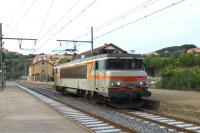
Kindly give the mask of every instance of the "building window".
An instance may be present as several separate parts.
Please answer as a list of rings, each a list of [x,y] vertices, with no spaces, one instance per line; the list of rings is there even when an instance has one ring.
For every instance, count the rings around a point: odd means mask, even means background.
[[[42,65],[46,64],[44,63],[46,62],[42,62]]]

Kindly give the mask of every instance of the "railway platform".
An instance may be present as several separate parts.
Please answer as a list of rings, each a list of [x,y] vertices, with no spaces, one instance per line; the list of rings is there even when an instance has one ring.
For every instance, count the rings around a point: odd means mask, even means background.
[[[0,132],[5,133],[72,133],[70,132],[77,133],[84,133],[88,132],[88,131],[70,120],[69,120],[60,113],[59,113],[55,110],[46,104],[42,102],[38,99],[19,88],[13,83],[11,82],[7,82],[7,87],[2,91],[0,91]]]

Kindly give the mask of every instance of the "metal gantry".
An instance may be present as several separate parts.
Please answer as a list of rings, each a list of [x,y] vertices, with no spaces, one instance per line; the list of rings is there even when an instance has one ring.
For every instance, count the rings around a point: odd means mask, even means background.
[[[3,37],[2,30],[2,23],[0,23],[0,79],[1,77],[0,82],[0,87],[2,91],[4,87],[5,89],[5,82],[6,80],[4,76],[5,71],[4,68],[5,62],[4,64],[3,49],[3,40],[18,40],[19,42],[19,48],[22,49],[21,47],[22,43],[23,40],[27,40],[34,41],[36,44],[36,41],[39,39],[25,38],[19,38],[7,37]]]
[[[0,57],[1,55],[0,60],[0,70],[1,76],[0,74],[1,78],[0,76],[1,79],[0,84],[1,84],[0,87],[2,91],[4,87],[4,82],[3,69],[3,47],[2,36],[3,38],[2,31],[2,23],[0,23]]]
[[[63,42],[67,42],[80,43],[90,43],[91,45],[91,54],[93,54],[93,41],[94,43],[93,38],[93,27],[91,27],[91,40],[90,41],[78,40],[58,40],[56,41]],[[74,49],[65,49],[65,51],[76,51],[76,45],[74,45]]]

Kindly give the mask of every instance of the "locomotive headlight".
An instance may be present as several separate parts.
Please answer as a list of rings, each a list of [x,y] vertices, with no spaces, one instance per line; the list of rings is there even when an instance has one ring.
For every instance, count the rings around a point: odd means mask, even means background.
[[[115,82],[111,82],[111,87],[114,87],[115,86]]]
[[[122,86],[122,82],[120,81],[111,81],[111,85],[110,83],[111,87],[121,87]]]
[[[139,85],[144,85],[144,82],[139,82]]]
[[[119,81],[117,81],[116,84],[116,86],[119,86],[117,87],[121,86],[121,82]]]
[[[146,83],[145,81],[139,81],[141,82],[137,82],[137,85],[143,86],[147,84]]]

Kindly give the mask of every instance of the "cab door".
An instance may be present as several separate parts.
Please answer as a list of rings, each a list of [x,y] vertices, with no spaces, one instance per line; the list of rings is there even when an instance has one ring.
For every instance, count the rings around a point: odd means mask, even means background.
[[[95,77],[94,75],[95,81],[95,90],[97,90],[98,92],[99,88],[99,62],[97,60],[95,63],[95,68],[94,73]]]
[[[99,68],[98,73],[98,77],[97,75],[98,81],[98,86],[100,91],[103,92],[105,91],[106,83],[106,78],[105,71],[106,73],[105,68],[105,60],[99,60],[98,63],[98,70]]]
[[[96,86],[96,82],[95,73],[96,73],[95,66],[95,62],[91,62],[87,64],[87,87],[88,85],[87,90],[93,90],[91,91],[95,90]]]

